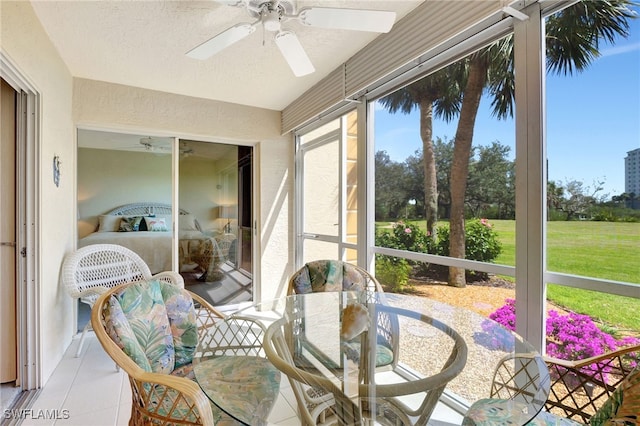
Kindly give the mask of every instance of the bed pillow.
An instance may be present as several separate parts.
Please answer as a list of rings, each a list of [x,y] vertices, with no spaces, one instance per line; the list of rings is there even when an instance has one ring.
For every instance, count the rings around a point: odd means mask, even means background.
[[[149,231],[160,232],[164,232],[168,231],[168,228],[164,218],[160,218],[146,217],[145,220],[148,232]]]
[[[120,223],[123,216],[117,215],[99,215],[99,221],[98,232],[118,232],[120,227]]]
[[[119,231],[122,232],[136,232],[139,230],[140,222],[143,220],[142,216],[130,216],[132,217],[123,216],[120,222]]]
[[[196,218],[194,215],[190,214],[182,214],[180,215],[179,216],[179,229],[185,231],[197,231],[199,230],[197,226],[196,225]]]

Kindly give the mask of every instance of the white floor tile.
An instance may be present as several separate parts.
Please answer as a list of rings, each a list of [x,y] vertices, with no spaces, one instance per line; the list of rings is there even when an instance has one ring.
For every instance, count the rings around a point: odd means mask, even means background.
[[[296,412],[295,410],[284,397],[282,394],[276,401],[268,419],[268,423],[276,425],[281,424],[285,420],[292,417],[296,417]]]
[[[128,376],[123,371],[117,372],[113,362],[104,351],[94,335],[91,331],[86,337],[82,354],[78,359],[74,357],[78,339],[74,339],[63,358],[31,407],[31,415],[22,422],[22,426],[58,426],[62,425],[123,426],[127,425],[131,410],[131,392]],[[269,424],[276,426],[300,426],[300,421],[296,416],[297,404],[288,380],[284,376],[281,382],[280,395],[269,417]],[[445,407],[438,405],[429,426],[459,425],[461,419]]]
[[[64,403],[62,408],[68,409],[71,415],[75,417],[81,414],[110,409],[114,410],[114,416],[120,401],[120,397],[119,393],[120,387],[120,381],[118,376],[111,380],[107,380],[103,379],[92,382],[79,383],[73,387]]]
[[[122,426],[128,425],[129,420],[131,416],[131,404],[129,401],[129,404],[120,404],[115,425],[117,426],[124,425]]]
[[[90,410],[80,414],[70,411],[67,419],[58,420],[55,422],[55,426],[70,426],[74,425],[81,426],[85,426],[89,425],[94,426],[112,426],[117,425],[116,421],[118,412],[118,406],[113,406],[109,408]],[[119,423],[122,425],[126,425],[126,423]]]

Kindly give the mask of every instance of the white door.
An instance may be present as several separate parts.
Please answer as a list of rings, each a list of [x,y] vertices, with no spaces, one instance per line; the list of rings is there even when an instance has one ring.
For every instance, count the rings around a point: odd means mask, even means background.
[[[0,105],[0,182],[1,186],[0,199],[0,322],[0,374],[0,383],[16,382],[17,378],[16,304],[16,180],[15,176],[16,146],[16,91],[3,80],[0,80],[1,84]]]
[[[296,267],[313,260],[328,259],[337,259],[356,263],[365,259],[358,259],[358,226],[357,120],[357,111],[352,111],[311,131],[298,135],[296,161],[296,193],[297,199],[296,212],[297,232]]]

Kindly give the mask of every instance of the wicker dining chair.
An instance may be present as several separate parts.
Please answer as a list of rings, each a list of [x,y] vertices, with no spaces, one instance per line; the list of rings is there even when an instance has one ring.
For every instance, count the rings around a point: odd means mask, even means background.
[[[577,361],[571,361],[548,357],[542,357],[549,370],[550,376],[550,392],[542,410],[526,426],[576,426],[585,424],[594,425],[631,425],[640,423],[640,344]],[[492,385],[490,398],[477,401],[470,407],[463,421],[464,426],[481,426],[495,424],[506,419],[501,418],[502,408],[506,405],[519,404],[522,408],[522,415],[528,415],[527,406],[538,390],[531,387],[534,382],[521,380],[516,374],[506,374],[505,364],[501,363],[497,366]],[[509,418],[511,425],[526,422],[516,418]]]
[[[352,291],[365,292],[367,301],[378,301],[375,293],[384,293],[383,288],[376,278],[363,268],[344,261],[323,259],[308,262],[295,272],[289,279],[287,295],[334,291]],[[378,315],[377,339],[376,370],[394,370],[397,365],[398,343],[397,339],[399,326],[396,316],[384,312]],[[331,414],[336,402],[333,395],[320,387],[307,386],[292,381],[292,386],[296,392],[299,399],[300,408],[305,410],[321,424],[327,421],[327,414]],[[353,352],[360,352],[360,342],[357,338],[344,344]],[[306,326],[301,318],[298,325],[292,328],[298,332],[302,332]]]
[[[132,410],[129,425],[207,425],[239,426],[240,424],[211,402],[196,380],[196,369],[200,369],[200,379],[208,383],[207,390],[224,394],[225,409],[235,413],[242,412],[257,420],[251,424],[261,424],[273,407],[279,393],[280,373],[261,353],[262,349],[260,332],[265,328],[255,326],[255,321],[239,318],[222,333],[217,326],[225,316],[196,294],[163,281],[153,279],[119,285],[100,296],[92,310],[91,321],[97,337],[107,354],[128,374],[132,392]]]
[[[304,265],[291,276],[289,280],[287,293],[288,295],[324,291],[356,291],[383,292],[382,287],[375,277],[362,268],[347,262],[338,260],[318,260],[309,262]]]
[[[151,279],[152,275],[148,266],[138,254],[127,248],[116,244],[93,244],[81,248],[67,255],[63,261],[62,272],[62,282],[69,295],[92,307],[100,295],[109,289],[123,283]],[[184,280],[179,274],[169,271],[155,274],[156,278],[179,286],[184,288]],[[79,358],[87,331],[92,327],[89,320],[83,329],[75,356]]]
[[[634,420],[636,424],[640,423],[640,343],[578,361],[570,361],[548,357],[544,357],[549,368],[551,379],[550,395],[545,404],[545,408],[548,412],[580,422],[593,424],[593,419],[597,414],[600,419],[614,402],[615,394],[624,393],[627,411],[630,407],[636,416]]]

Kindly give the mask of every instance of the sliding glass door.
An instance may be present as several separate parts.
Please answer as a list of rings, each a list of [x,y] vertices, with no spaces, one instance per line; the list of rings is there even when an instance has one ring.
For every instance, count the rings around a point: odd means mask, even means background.
[[[190,290],[200,294],[216,305],[225,305],[251,301],[253,296],[251,235],[252,211],[251,171],[252,167],[252,147],[186,140],[179,140],[178,193],[180,213],[178,223],[178,250],[179,270]]]
[[[186,287],[216,305],[232,305],[253,300],[252,257],[252,147],[179,139],[175,138],[78,129],[78,248],[89,244],[110,243],[122,245],[138,253],[154,273],[176,269],[184,278]],[[174,161],[171,155],[175,152],[178,158]]]

